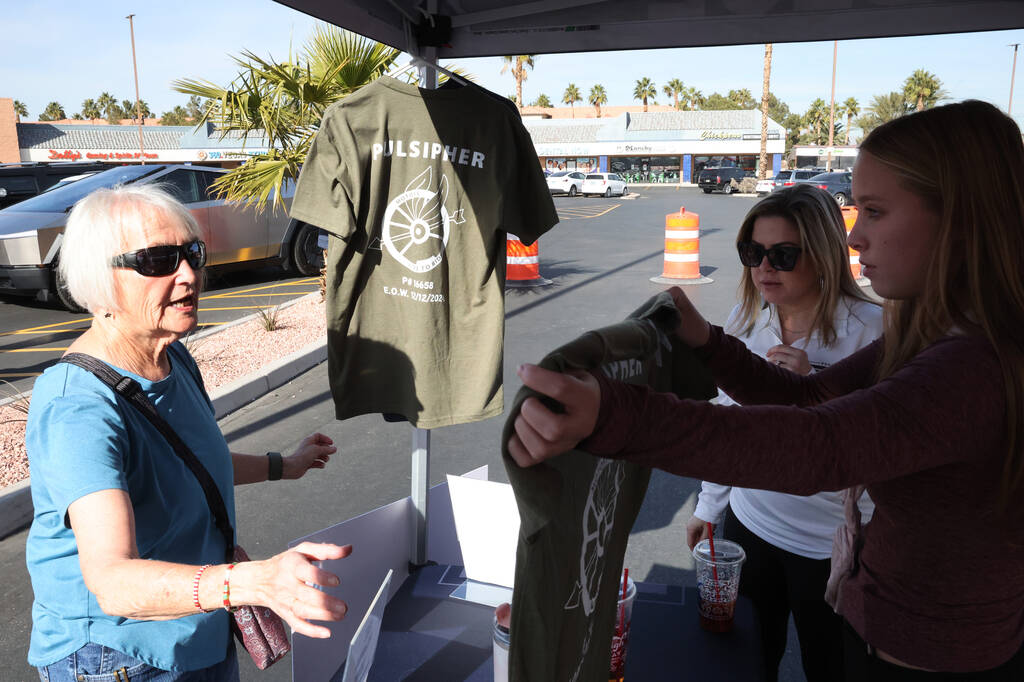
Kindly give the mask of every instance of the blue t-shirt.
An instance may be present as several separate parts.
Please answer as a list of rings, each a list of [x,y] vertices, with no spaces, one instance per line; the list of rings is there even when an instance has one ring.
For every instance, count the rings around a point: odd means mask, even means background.
[[[226,655],[230,634],[228,613],[222,610],[163,621],[137,620],[106,615],[84,583],[74,534],[65,522],[68,506],[77,499],[104,489],[126,490],[132,502],[138,550],[141,558],[196,565],[225,562],[225,542],[215,523],[201,486],[167,441],[141,413],[88,371],[60,362],[44,371],[34,384],[26,434],[34,517],[27,541],[26,558],[34,592],[33,623],[28,660],[33,666],[49,665],[91,642],[116,649],[161,669],[180,671],[201,669],[219,663]],[[115,367],[117,371],[138,381],[157,409],[202,462],[217,483],[234,527],[233,470],[228,446],[216,423],[212,404],[198,380],[198,367],[180,342],[169,346],[170,374],[156,383]]]

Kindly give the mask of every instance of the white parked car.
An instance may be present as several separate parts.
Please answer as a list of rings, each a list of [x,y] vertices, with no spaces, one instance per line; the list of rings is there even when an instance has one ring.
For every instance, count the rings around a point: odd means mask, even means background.
[[[623,196],[628,192],[627,187],[625,182],[615,173],[588,173],[582,185],[582,193],[584,196],[595,195],[601,195],[606,197],[610,197],[614,195]]]
[[[564,193],[571,197],[575,196],[581,192],[585,178],[584,173],[577,171],[559,171],[549,175],[546,179],[548,187],[552,194]]]
[[[773,178],[765,178],[757,181],[755,188],[756,195],[764,195],[773,192],[775,182]]]

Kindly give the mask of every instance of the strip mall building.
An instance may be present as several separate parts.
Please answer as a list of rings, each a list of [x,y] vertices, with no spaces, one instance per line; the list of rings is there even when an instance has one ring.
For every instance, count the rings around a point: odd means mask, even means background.
[[[623,174],[630,181],[685,183],[695,182],[699,170],[711,166],[735,166],[755,171],[760,150],[761,116],[760,111],[677,111],[669,107],[659,107],[659,112],[614,111],[625,107],[605,108],[602,118],[569,118],[544,115],[552,110],[529,107],[523,111],[523,121],[530,133],[542,163],[549,170],[595,170]],[[781,169],[785,140],[785,129],[769,118],[767,137],[769,165],[773,175]],[[563,116],[568,109],[560,108],[554,110]]]
[[[239,165],[250,155],[267,151],[266,142],[262,140],[244,140],[231,133],[224,137],[210,124],[199,126],[160,126],[154,122],[141,126],[142,136],[140,149],[140,126],[73,121],[49,122],[17,122],[11,99],[0,98],[0,163],[78,161],[99,161],[119,164],[139,162],[164,163],[191,163],[232,167]]]
[[[695,183],[697,173],[706,166],[735,166],[755,170],[760,148],[761,115],[759,111],[678,111],[666,106],[652,106],[649,112],[637,112],[638,106],[602,108],[602,118],[596,118],[593,107],[561,108],[526,107],[523,111],[523,122],[532,136],[541,164],[549,170],[596,170],[621,173],[631,182]],[[118,164],[146,161],[151,162],[191,163],[235,167],[248,156],[266,151],[266,141],[244,141],[232,133],[222,138],[210,123],[201,127],[143,125],[140,151],[139,126],[73,122],[17,122],[11,99],[0,99],[0,163],[98,160]],[[767,149],[773,174],[781,168],[786,131],[777,123],[769,119]]]

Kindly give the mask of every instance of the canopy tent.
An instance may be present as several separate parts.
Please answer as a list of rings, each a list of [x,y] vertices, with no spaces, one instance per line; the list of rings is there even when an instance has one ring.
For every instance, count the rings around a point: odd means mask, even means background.
[[[1020,0],[552,0],[432,0],[429,4],[422,0],[276,0],[302,12],[405,51],[410,48],[403,23],[407,18],[414,27],[423,27],[418,40],[419,46],[438,45],[437,58],[442,58],[768,43],[867,38],[1024,28],[1024,3]],[[428,20],[421,8],[437,7],[434,22]]]
[[[440,59],[521,54],[539,54],[869,38],[1024,28],[1024,0],[275,0],[302,12],[419,57],[421,86],[436,87],[436,64]],[[411,563],[418,566],[426,562],[426,526],[429,471],[430,433],[426,429],[412,429],[411,495],[416,513]]]

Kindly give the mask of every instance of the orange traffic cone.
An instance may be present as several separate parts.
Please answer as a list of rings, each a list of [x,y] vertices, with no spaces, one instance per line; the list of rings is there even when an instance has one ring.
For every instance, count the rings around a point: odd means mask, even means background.
[[[869,280],[861,275],[861,266],[859,260],[859,252],[849,247],[849,259],[851,272],[858,285],[863,286],[870,284]],[[848,239],[851,231],[858,217],[858,208],[851,206],[845,206],[841,208]]]
[[[699,264],[699,214],[686,211],[685,207],[681,207],[678,213],[668,214],[665,221],[664,268],[661,276],[650,278],[654,282],[664,284],[682,284],[687,285],[712,283],[712,279],[701,275]]]
[[[528,287],[549,285],[553,282],[540,276],[539,269],[539,239],[528,246],[522,243],[515,234],[507,233],[506,266],[506,287]]]

